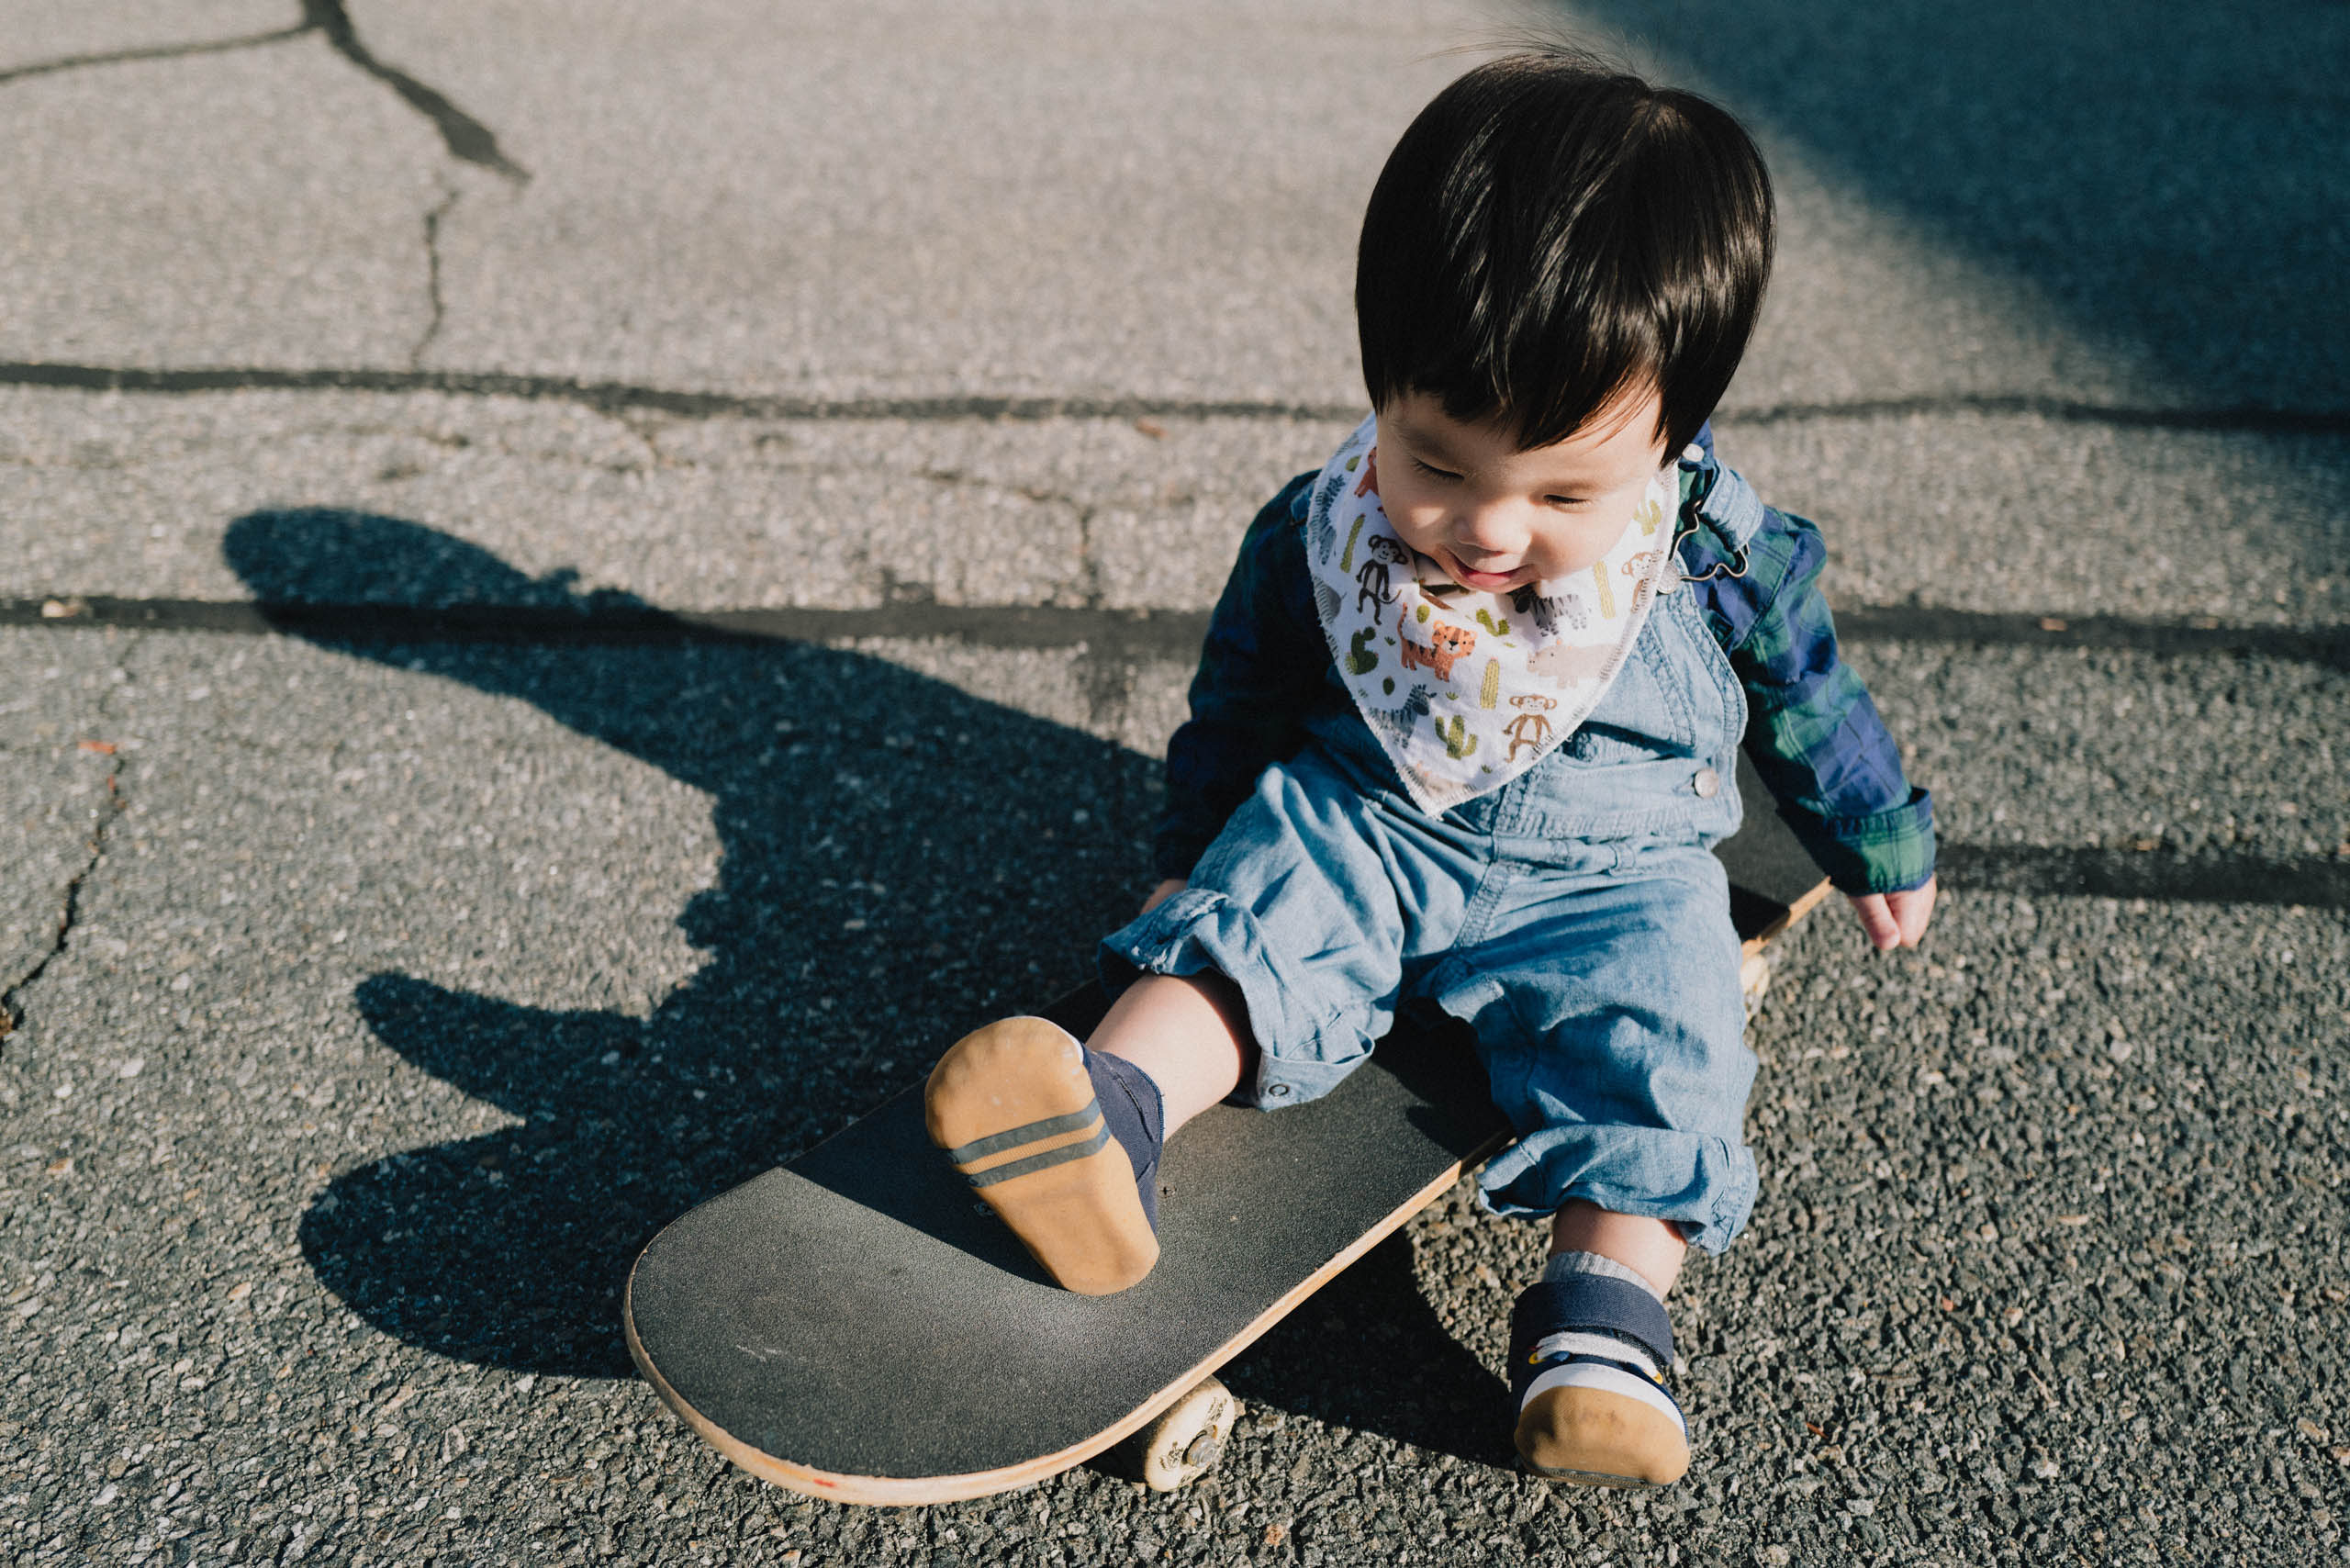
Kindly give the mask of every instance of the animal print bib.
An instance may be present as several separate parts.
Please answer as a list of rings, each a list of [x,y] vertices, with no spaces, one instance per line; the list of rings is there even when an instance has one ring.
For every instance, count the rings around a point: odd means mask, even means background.
[[[1583,722],[1612,683],[1639,633],[1654,595],[1674,586],[1669,523],[1678,503],[1676,470],[1669,464],[1651,482],[1622,535],[1597,564],[1570,576],[1494,595],[1463,588],[1393,533],[1378,496],[1375,465],[1375,420],[1366,420],[1333,456],[1314,486],[1306,530],[1318,616],[1341,678],[1416,804],[1432,814],[1498,788],[1539,761]]]

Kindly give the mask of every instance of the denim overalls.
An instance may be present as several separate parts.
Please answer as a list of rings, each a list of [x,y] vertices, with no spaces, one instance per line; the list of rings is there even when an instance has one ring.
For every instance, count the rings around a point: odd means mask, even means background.
[[[1431,817],[1409,801],[1379,744],[1348,703],[1323,703],[1305,720],[1310,740],[1293,758],[1270,766],[1192,871],[1186,889],[1104,940],[1102,970],[1113,991],[1144,971],[1182,975],[1214,969],[1239,985],[1261,1058],[1239,1097],[1272,1109],[1321,1096],[1364,1060],[1404,1002],[1427,1002],[1472,1025],[1497,1104],[1522,1136],[1480,1174],[1482,1197],[1500,1214],[1544,1215],[1575,1197],[1614,1212],[1673,1220],[1695,1246],[1719,1252],[1744,1224],[1756,1196],[1756,1170],[1740,1129],[1756,1062],[1744,1045],[1739,942],[1729,917],[1726,875],[1709,847],[1739,826],[1734,760],[1748,712],[1744,691],[1685,586],[1661,595],[1619,676],[1582,727],[1548,757],[1497,790]],[[1761,521],[1759,504],[1729,519],[1738,546]]]

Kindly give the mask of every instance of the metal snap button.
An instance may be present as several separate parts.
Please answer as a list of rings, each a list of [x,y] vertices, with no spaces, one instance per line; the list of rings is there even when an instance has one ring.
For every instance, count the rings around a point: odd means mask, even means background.
[[[1721,781],[1718,773],[1709,767],[1700,768],[1694,777],[1691,783],[1692,790],[1700,799],[1712,799],[1719,793]]]
[[[1286,1083],[1275,1082],[1266,1086],[1262,1092],[1267,1098],[1285,1098],[1292,1093],[1292,1086]]]

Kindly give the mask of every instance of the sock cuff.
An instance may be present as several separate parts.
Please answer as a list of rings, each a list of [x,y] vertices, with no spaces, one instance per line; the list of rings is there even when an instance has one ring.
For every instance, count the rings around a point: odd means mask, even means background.
[[[1627,1264],[1597,1253],[1572,1250],[1552,1255],[1547,1261],[1541,1279],[1542,1282],[1557,1282],[1578,1274],[1594,1274],[1620,1280],[1638,1286],[1662,1300],[1662,1296],[1648,1278]]]
[[[1097,1095],[1107,1098],[1103,1092],[1114,1088],[1132,1108],[1134,1115],[1153,1156],[1164,1143],[1164,1099],[1155,1081],[1142,1068],[1122,1058],[1090,1050],[1085,1053],[1090,1075],[1093,1078]]]

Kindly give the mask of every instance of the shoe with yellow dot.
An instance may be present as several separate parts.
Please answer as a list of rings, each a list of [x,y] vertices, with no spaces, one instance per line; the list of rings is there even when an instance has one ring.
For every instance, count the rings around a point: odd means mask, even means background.
[[[1528,1471],[1572,1484],[1628,1488],[1657,1487],[1680,1480],[1690,1465],[1686,1419],[1661,1380],[1673,1355],[1669,1316],[1655,1295],[1627,1281],[1593,1273],[1535,1285],[1519,1297],[1512,1315],[1511,1384],[1517,1409],[1515,1445]]]

